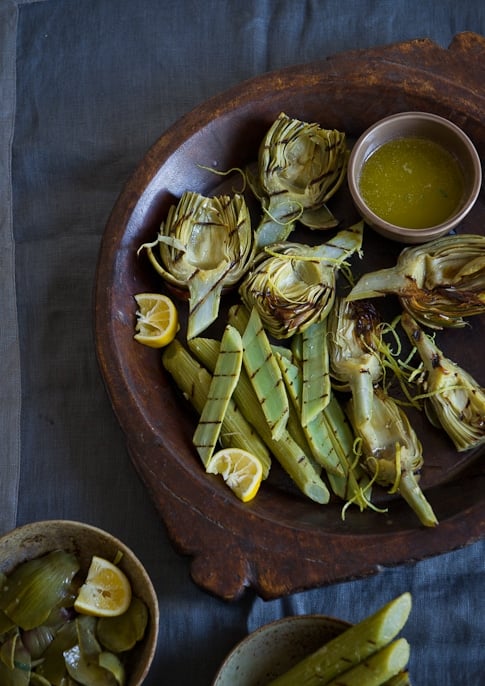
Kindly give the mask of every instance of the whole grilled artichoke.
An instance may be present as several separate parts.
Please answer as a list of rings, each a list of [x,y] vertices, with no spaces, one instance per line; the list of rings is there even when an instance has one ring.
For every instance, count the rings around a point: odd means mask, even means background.
[[[341,186],[345,178],[349,154],[345,133],[330,129],[324,129],[315,123],[308,123],[288,117],[285,113],[281,113],[270,128],[262,142],[259,150],[257,174],[250,179],[250,184],[262,203],[263,218],[256,231],[256,240],[259,247],[287,239],[297,220],[311,228],[330,228],[336,226],[337,222],[325,204]]]

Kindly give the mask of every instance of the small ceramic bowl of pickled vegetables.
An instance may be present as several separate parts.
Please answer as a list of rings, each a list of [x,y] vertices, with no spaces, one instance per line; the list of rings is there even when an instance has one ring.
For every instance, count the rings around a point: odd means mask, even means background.
[[[50,520],[26,524],[0,537],[0,683],[4,686],[14,686],[25,683],[41,686],[64,683],[97,686],[140,686],[148,673],[156,650],[159,621],[158,600],[151,581],[143,565],[128,547],[112,535],[93,526],[78,522],[62,520]]]
[[[401,112],[387,117],[375,123],[362,134],[353,147],[349,160],[347,174],[349,188],[356,208],[369,226],[387,238],[410,244],[423,243],[445,235],[455,228],[471,210],[480,192],[482,175],[480,158],[472,141],[462,129],[446,118],[428,112]]]
[[[251,633],[237,645],[225,659],[215,677],[212,686],[294,686],[298,684],[317,684],[321,686],[407,686],[411,683],[408,667],[410,655],[410,646],[402,631],[411,611],[411,595],[406,592],[385,604],[356,624],[323,615],[303,615],[286,617],[263,626]]]

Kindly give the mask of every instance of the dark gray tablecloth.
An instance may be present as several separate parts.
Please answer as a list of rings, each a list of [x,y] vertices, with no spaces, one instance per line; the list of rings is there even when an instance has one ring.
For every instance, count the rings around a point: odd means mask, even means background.
[[[130,545],[146,565],[158,590],[161,613],[160,645],[147,685],[167,683],[208,685],[220,661],[235,642],[265,622],[288,614],[318,612],[356,621],[405,589],[413,592],[414,608],[405,633],[413,646],[411,668],[415,684],[478,686],[485,682],[484,542],[416,564],[383,570],[376,576],[265,602],[250,593],[231,605],[210,596],[191,583],[188,560],[176,554],[167,539],[164,528],[128,457],[123,436],[110,407],[97,366],[92,329],[92,296],[98,249],[105,222],[121,188],[148,147],[175,120],[201,101],[249,77],[288,65],[319,59],[337,52],[427,36],[446,48],[456,33],[467,29],[485,35],[485,6],[482,0],[438,0],[429,2],[404,0],[244,0],[157,0],[47,0],[39,2],[0,0],[0,289],[1,311],[0,358],[0,533],[29,521],[51,518],[80,519],[107,529]]]

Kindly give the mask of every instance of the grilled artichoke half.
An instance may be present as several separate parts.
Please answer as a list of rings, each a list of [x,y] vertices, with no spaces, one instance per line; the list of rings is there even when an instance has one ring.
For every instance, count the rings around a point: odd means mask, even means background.
[[[353,253],[361,251],[363,223],[361,222],[337,233],[332,239],[321,245],[311,246],[299,243],[283,242],[267,248],[257,254],[250,271],[245,277],[238,290],[243,301],[250,311],[254,306],[258,311],[265,330],[276,339],[284,339],[303,331],[313,323],[325,319],[334,302],[336,291],[336,271]]]
[[[262,220],[256,231],[256,239],[259,247],[287,239],[297,220],[311,228],[331,228],[336,226],[337,222],[325,204],[341,186],[345,178],[349,154],[345,133],[332,129],[324,129],[315,123],[308,123],[288,117],[285,113],[281,113],[268,131],[260,146],[258,158],[258,168],[255,176],[248,176],[251,187],[261,202],[264,213]]]
[[[348,296],[347,300],[355,300],[393,294],[399,297],[402,307],[419,323],[435,329],[450,327],[464,327],[465,317],[485,313],[485,236],[469,234],[449,235],[425,244],[406,248],[401,252],[394,267],[369,273],[363,276],[357,283]]]
[[[353,414],[355,423],[359,426],[370,420],[372,411],[374,386],[381,378],[383,372],[376,344],[381,338],[380,327],[380,316],[371,301],[347,302],[342,298],[338,298],[328,317],[328,346],[330,370],[334,385],[338,385],[339,390],[350,390],[353,398]]]
[[[429,336],[425,334],[413,318],[405,312],[400,321],[411,342],[417,349],[424,365],[425,374],[422,383],[423,391],[426,395],[425,404],[427,415],[433,424],[437,424],[445,430],[459,452],[485,445],[485,390],[481,388],[472,376],[444,355]]]
[[[416,514],[423,525],[433,527],[439,522],[419,485],[419,471],[423,463],[422,446],[404,411],[384,390],[376,386],[372,398],[372,409],[370,421],[358,424],[356,420],[354,398],[349,401],[346,409],[355,434],[361,441],[361,452],[360,463],[375,479],[377,483],[385,487],[390,487],[390,493],[399,493]]]
[[[153,266],[167,283],[179,289],[188,291],[189,296],[188,339],[193,338],[206,329],[218,316],[220,298],[223,288],[235,285],[243,276],[249,267],[255,252],[254,234],[252,229],[249,211],[242,195],[208,197],[192,192],[184,192],[177,205],[171,206],[155,241],[141,246],[140,250],[145,249]]]

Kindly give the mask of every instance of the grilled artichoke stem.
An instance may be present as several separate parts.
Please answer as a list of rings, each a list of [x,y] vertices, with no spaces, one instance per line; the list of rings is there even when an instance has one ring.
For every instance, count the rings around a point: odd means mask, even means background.
[[[146,249],[150,261],[156,270],[167,283],[189,293],[188,339],[192,338],[208,328],[217,318],[222,290],[236,284],[243,276],[249,267],[255,253],[255,242],[248,208],[242,195],[206,197],[192,192],[185,192],[176,205],[172,205],[155,241],[141,246],[140,250]]]
[[[321,128],[317,123],[309,123],[291,118],[282,112],[271,126],[261,144],[258,157],[258,171],[256,176],[251,177],[250,184],[261,202],[263,210],[263,217],[256,231],[258,248],[287,239],[297,220],[312,229],[326,229],[335,227],[338,223],[325,204],[341,186],[345,178],[349,154],[345,133],[332,129]]]
[[[417,349],[425,367],[425,376],[421,383],[423,392],[426,396],[425,400],[428,416],[439,423],[451,439],[459,453],[485,444],[485,391],[471,375],[444,355],[431,337],[426,334],[409,314],[404,313],[401,318],[401,323],[411,342]]]
[[[380,270],[363,275],[346,298],[350,301],[392,294],[398,297],[403,308],[420,324],[436,329],[465,326],[465,318],[485,312],[485,236],[469,234],[449,235],[423,245],[409,247],[402,250],[394,267]]]

